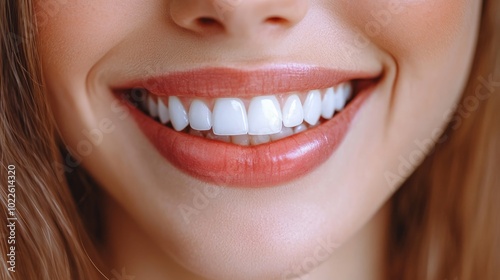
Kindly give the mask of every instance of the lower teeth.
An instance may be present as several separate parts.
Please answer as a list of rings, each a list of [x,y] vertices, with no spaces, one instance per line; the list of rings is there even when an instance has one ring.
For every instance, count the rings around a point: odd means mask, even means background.
[[[282,131],[279,133],[271,135],[248,135],[250,134],[231,136],[223,136],[214,134],[212,130],[208,131],[201,131],[195,130],[191,128],[186,128],[182,133],[187,133],[194,136],[228,143],[232,143],[237,145],[246,146],[254,146],[280,140],[296,134],[301,133],[311,128],[318,126],[321,122],[314,126],[305,123],[293,128],[283,127]]]

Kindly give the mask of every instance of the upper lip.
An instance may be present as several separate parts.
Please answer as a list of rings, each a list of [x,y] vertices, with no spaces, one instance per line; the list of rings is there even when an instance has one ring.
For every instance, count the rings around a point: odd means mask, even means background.
[[[381,72],[376,72],[340,70],[314,66],[291,64],[293,65],[274,66],[256,70],[244,70],[232,68],[206,68],[180,72],[173,72],[168,74],[136,79],[116,88],[119,89],[144,88],[154,95],[163,96],[209,97],[215,98],[220,97],[246,97],[293,92],[302,92],[310,90],[328,88],[347,81],[369,79],[379,76]]]

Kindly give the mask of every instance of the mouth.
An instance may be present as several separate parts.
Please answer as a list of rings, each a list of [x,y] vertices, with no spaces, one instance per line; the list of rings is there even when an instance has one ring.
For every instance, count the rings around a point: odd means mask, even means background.
[[[223,68],[203,69],[134,81],[113,90],[129,109],[141,129],[163,157],[183,172],[205,182],[224,186],[245,187],[266,187],[278,185],[294,180],[311,172],[331,156],[344,138],[352,120],[381,77],[380,73],[357,73],[310,67],[291,67],[254,71],[245,71]]]

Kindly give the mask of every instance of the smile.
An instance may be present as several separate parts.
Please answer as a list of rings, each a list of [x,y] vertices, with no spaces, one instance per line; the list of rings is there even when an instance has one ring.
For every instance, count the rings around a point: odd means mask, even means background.
[[[247,72],[230,69],[205,69],[134,81],[115,90],[126,103],[140,127],[160,153],[171,163],[186,174],[209,183],[239,187],[264,187],[282,184],[305,175],[329,158],[341,142],[348,130],[350,123],[368,95],[372,92],[381,74],[353,73],[318,68],[292,67]]]

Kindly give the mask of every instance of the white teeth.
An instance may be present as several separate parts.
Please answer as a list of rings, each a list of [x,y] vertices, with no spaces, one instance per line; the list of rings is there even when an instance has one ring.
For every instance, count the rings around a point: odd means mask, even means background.
[[[248,135],[241,135],[231,136],[231,142],[234,144],[242,146],[249,146],[250,144],[250,137],[253,137]]]
[[[258,145],[270,142],[271,140],[270,136],[268,135],[252,135],[254,136],[250,136],[250,143],[253,145]]]
[[[294,94],[289,97],[286,101],[284,106],[283,107],[283,125],[286,127],[294,127],[301,124],[303,122],[304,118],[304,113],[303,109],[302,104],[298,95]]]
[[[335,95],[335,109],[338,111],[342,110],[344,108],[346,101],[346,95],[344,89],[345,89],[343,84],[336,88]]]
[[[294,134],[294,132],[292,128],[287,127],[283,127],[283,128],[279,133],[273,134],[269,137],[271,137],[271,140],[276,141],[290,136]]]
[[[345,83],[344,86],[345,87],[344,90],[344,97],[347,103],[348,100],[349,101],[352,95],[352,91],[353,91],[351,83]]]
[[[333,117],[335,110],[335,96],[334,89],[332,88],[328,88],[325,93],[322,103],[322,112],[321,116],[326,119],[330,119]]]
[[[303,132],[307,130],[308,129],[306,125],[304,124],[300,124],[300,125],[293,128],[295,134]]]
[[[156,102],[151,95],[148,95],[147,102],[148,100],[148,109],[150,116],[152,116],[154,118],[158,117],[158,106]]]
[[[171,123],[172,127],[177,131],[183,131],[189,126],[187,133],[193,135],[244,146],[257,145],[282,139],[307,130],[321,124],[320,118],[327,120],[332,118],[336,111],[342,111],[354,92],[351,83],[344,83],[337,86],[321,90],[312,90],[308,92],[303,104],[298,94],[290,94],[284,101],[283,107],[281,107],[277,97],[272,95],[254,97],[249,103],[247,112],[244,101],[238,98],[218,98],[214,100],[213,110],[203,101],[199,99],[192,100],[188,112],[179,98],[174,96],[168,97],[168,108],[164,99],[157,98],[155,102],[154,96],[146,95],[141,104],[144,111],[149,112],[150,117],[157,118],[163,124]]]
[[[169,122],[170,120],[169,111],[167,107],[160,98],[158,101],[158,113],[161,123],[165,124]]]
[[[248,133],[251,135],[265,135],[274,134],[280,132],[282,127],[282,114],[278,100],[275,96],[260,96],[252,99],[249,107],[248,114]]]
[[[191,127],[196,130],[204,131],[212,129],[212,114],[210,110],[206,104],[202,101],[198,100],[194,100],[190,105],[189,114],[189,123]]]
[[[203,133],[200,131],[194,129],[190,129],[189,132],[190,135],[201,137],[204,137]]]
[[[228,143],[231,142],[231,137],[229,136],[217,135],[210,131],[209,133],[208,131],[206,138],[210,139],[224,142]]]
[[[236,98],[220,98],[215,101],[215,105],[213,111],[213,130],[214,134],[219,135],[240,135],[248,133],[248,122],[247,115],[244,103],[240,99]]]
[[[169,96],[169,109],[170,117],[172,124],[175,130],[180,131],[184,130],[189,124],[188,116],[186,111],[180,100],[176,97],[175,96],[171,96],[170,98]]]
[[[321,94],[319,90],[312,90],[314,91],[310,91],[307,97],[303,107],[304,109],[304,121],[312,125],[314,125],[319,121],[321,113],[322,108],[321,99]]]

